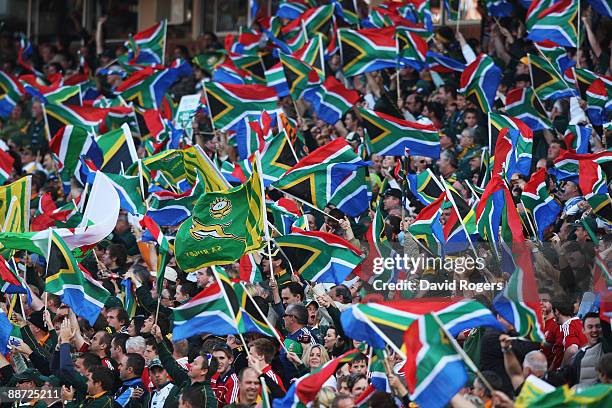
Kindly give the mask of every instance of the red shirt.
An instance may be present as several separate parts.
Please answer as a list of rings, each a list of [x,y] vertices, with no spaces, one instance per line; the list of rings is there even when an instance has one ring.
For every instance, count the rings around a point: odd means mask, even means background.
[[[211,378],[211,387],[219,404],[220,407],[234,403],[237,400],[239,391],[239,381],[237,376],[231,369],[221,376],[219,373],[215,373]]]
[[[559,368],[563,359],[563,338],[560,326],[556,322],[554,318],[545,320],[544,330],[546,345],[541,348],[547,359],[549,370],[555,370]]]
[[[583,332],[583,326],[581,322],[578,317],[573,317],[561,325],[561,329],[563,336],[563,343],[564,351],[568,349],[572,345],[577,345],[579,348],[585,346],[587,343],[587,339]]]

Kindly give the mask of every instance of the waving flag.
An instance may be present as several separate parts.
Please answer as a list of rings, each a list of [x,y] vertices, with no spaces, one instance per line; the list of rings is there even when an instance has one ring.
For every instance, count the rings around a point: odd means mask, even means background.
[[[32,176],[25,176],[8,185],[0,186],[0,229],[6,232],[24,232],[29,230],[30,209],[31,187],[31,180]]]
[[[0,69],[0,117],[7,118],[13,110],[17,103],[25,93],[25,90],[19,81],[10,74]]]
[[[230,308],[219,283],[218,280],[206,288],[186,303],[178,307],[173,309],[174,326],[173,331],[173,341],[177,341],[197,335],[203,332],[218,335],[236,334],[238,331],[234,313]]]
[[[332,3],[318,7],[314,7],[307,10],[297,19],[294,20],[281,29],[283,33],[289,32],[293,30],[297,27],[303,27],[308,38],[312,38],[317,34],[321,34],[326,37],[332,27],[332,21],[335,7]]]
[[[374,270],[376,259],[384,259],[389,258],[392,254],[392,249],[385,232],[385,225],[383,215],[381,209],[381,203],[379,203],[371,223],[366,233],[366,239],[368,243],[369,249],[367,256],[360,268],[355,273],[363,280],[371,284],[385,272],[390,273],[394,271],[383,271],[377,274]]]
[[[607,75],[603,75],[593,71],[587,69],[574,67],[573,70],[576,88],[577,88],[579,92],[582,99],[587,99],[587,92],[588,88],[594,84],[597,79],[601,80],[604,84],[607,89],[612,88],[612,77]]]
[[[428,48],[427,41],[420,34],[415,32],[412,30],[401,27],[396,27],[396,35],[398,43],[399,54],[398,56],[400,65],[407,65],[412,67],[417,70],[421,70],[425,67]]]
[[[275,242],[285,253],[295,272],[307,281],[312,282],[341,284],[348,276],[363,260],[362,252],[347,241],[333,234],[317,231],[303,231],[295,228],[290,234],[275,238]]]
[[[531,27],[527,27],[529,32],[527,38],[537,42],[549,40],[563,46],[576,48],[577,44],[577,34],[578,12],[579,2],[576,0],[561,0],[542,11],[537,15],[537,19]]]
[[[168,261],[170,246],[168,241],[158,225],[149,216],[144,216],[140,222],[141,226],[150,232],[159,247],[159,256],[157,261],[156,278],[156,287],[159,291],[163,287],[163,283],[166,265]]]
[[[124,123],[121,128],[100,135],[96,138],[96,142],[102,153],[103,157],[103,161],[99,169],[106,173],[118,174],[123,170],[127,169],[138,159],[135,146],[129,126]]]
[[[307,89],[315,87],[321,83],[320,77],[313,67],[291,56],[280,53],[280,59],[284,72],[290,94],[293,100],[299,99]]]
[[[592,208],[593,214],[602,219],[609,224],[612,223],[612,206],[605,175],[600,165],[595,162],[588,160],[579,160],[579,186],[586,200]]]
[[[497,89],[501,80],[501,70],[494,63],[492,58],[485,54],[480,54],[473,62],[469,64],[461,75],[459,92],[463,93],[466,97],[474,102],[484,112],[488,112],[492,109]]]
[[[489,122],[490,144],[495,143],[495,154],[493,172],[495,174],[502,174],[503,171],[509,179],[513,173],[519,173],[523,175],[529,175],[531,167],[533,139],[533,132],[526,124],[519,119],[491,112],[489,115]]]
[[[533,342],[540,343],[544,341],[544,326],[538,292],[538,286],[533,267],[531,248],[524,244],[513,245],[513,252],[516,268],[503,291],[498,294],[493,301],[493,307],[500,315],[512,325],[520,337],[526,338]]]
[[[408,229],[415,239],[422,241],[425,246],[430,249],[433,254],[441,254],[445,242],[443,229],[440,221],[440,217],[442,209],[442,205],[446,196],[444,192],[434,201],[420,211],[414,221]]]
[[[528,32],[531,31],[537,21],[538,21],[540,13],[541,13],[553,4],[553,0],[531,0],[530,6],[529,4],[526,17],[526,27]]]
[[[569,57],[568,58],[567,50],[563,47],[550,40],[543,40],[545,41],[534,43],[538,49],[549,61],[553,63],[558,73],[565,73],[567,69],[571,68],[577,63]]]
[[[5,150],[0,149],[0,185],[3,185],[10,177],[12,172],[15,159],[11,155],[4,151]]]
[[[328,379],[334,375],[340,365],[349,362],[361,352],[357,349],[353,349],[337,357],[326,363],[318,370],[302,377],[294,381],[284,397],[275,399],[272,405],[273,408],[296,408],[308,406],[315,400],[319,392]]]
[[[429,70],[439,73],[443,73],[462,72],[466,70],[466,65],[458,61],[444,55],[440,54],[430,51],[428,51],[426,55],[426,62]]]
[[[578,125],[569,125],[563,137],[564,142],[568,150],[576,153],[583,154],[588,153],[589,147],[589,143],[592,132],[592,128]]]
[[[612,109],[612,103],[610,97],[612,96],[611,87],[608,87],[601,79],[597,78],[589,87],[586,92],[587,110],[587,114],[593,125],[598,126],[602,126],[607,120],[608,114]]]
[[[513,4],[505,0],[486,0],[485,2],[489,15],[495,17],[507,17],[512,15],[513,11]]]
[[[163,20],[158,23],[142,31],[130,36],[129,40],[124,44],[128,49],[128,56],[130,64],[149,65],[164,65],[164,58],[166,41],[167,25],[167,20]]]
[[[310,6],[310,2],[306,0],[281,0],[279,4],[277,9],[276,16],[287,19],[291,20],[298,19]]]
[[[350,25],[354,25],[359,23],[359,11],[357,5],[357,0],[333,0],[333,4],[335,5],[335,15],[344,20],[344,22]]]
[[[522,121],[530,128],[534,131],[548,129],[552,128],[552,124],[547,114],[532,88],[516,88],[509,91],[506,95],[506,112],[509,116],[513,116]]]
[[[528,183],[524,186],[521,197],[523,203],[526,211],[530,214],[535,221],[535,226],[538,231],[539,239],[543,240],[545,229],[556,221],[557,216],[561,210],[561,206],[557,200],[549,194],[547,187],[546,180],[547,173],[545,168],[542,168],[533,173]]]
[[[305,100],[311,103],[318,118],[332,125],[336,124],[360,99],[359,95],[356,91],[348,89],[333,76],[328,76],[320,86],[306,91],[303,96]]]
[[[29,294],[29,290],[26,284],[21,277],[19,277],[17,273],[15,273],[6,260],[0,255],[0,292],[7,294]]]
[[[215,128],[221,130],[227,130],[241,121],[248,115],[254,115],[259,116],[263,110],[270,112],[275,110],[277,106],[278,96],[274,89],[260,85],[241,85],[225,84],[213,82],[206,82],[205,89],[206,103],[212,118]]]
[[[443,191],[431,169],[427,168],[424,171],[418,174],[410,173],[407,177],[410,190],[421,203],[428,205],[435,201],[439,197]]]
[[[182,193],[175,193],[167,191],[163,191],[155,192],[151,194],[150,206],[146,214],[148,216],[159,225],[164,226],[177,226],[192,215],[193,208],[197,200],[204,192],[204,184],[199,174],[194,184],[190,189]]]
[[[81,269],[64,240],[53,229],[49,234],[49,251],[47,255],[47,269],[45,283],[45,291],[60,296],[63,303],[67,304],[77,315],[84,318],[93,326],[110,294],[104,287]]]
[[[553,166],[554,164],[555,175],[558,180],[572,179],[577,181],[579,172],[580,162],[585,161],[591,161],[600,165],[608,163],[612,161],[612,151],[608,150],[604,150],[596,153],[586,154],[581,154],[573,153],[562,148],[558,157],[554,161]]]
[[[132,102],[136,105],[144,109],[161,109],[163,103],[163,99],[166,92],[172,84],[182,77],[191,75],[192,71],[188,64],[184,64],[176,68],[169,68],[158,70],[151,67],[147,67],[134,73],[115,88],[114,92],[118,95],[122,96],[125,101]]]
[[[459,192],[451,185],[444,181],[446,190],[445,197],[445,205],[450,205],[450,212],[443,227],[445,253],[453,253],[467,249],[469,244],[477,238],[477,233],[475,211],[463,198]]]
[[[567,84],[555,70],[548,60],[539,56],[528,54],[530,70],[531,81],[536,94],[541,101],[554,100],[567,97],[578,96],[578,93],[573,89],[569,88]]]
[[[264,184],[266,187],[280,179],[284,173],[288,171],[297,164],[293,144],[287,135],[284,129],[268,140],[262,150],[261,155],[262,168]]]
[[[424,156],[436,159],[440,156],[439,136],[438,129],[431,125],[425,125],[420,123],[403,120],[381,112],[377,112],[358,107],[361,116],[364,122],[364,129],[367,134],[366,140],[371,152],[381,155],[385,155],[404,156],[405,149],[409,149],[411,155]]]
[[[349,77],[386,68],[395,68],[397,65],[397,42],[394,35],[395,31],[395,27],[389,27],[380,29],[366,29],[358,30],[342,29],[338,30],[340,49],[342,64],[342,70],[345,76]]]
[[[251,179],[247,183],[224,191],[208,192],[201,196],[196,203],[191,218],[181,224],[176,238],[175,249],[177,263],[180,268],[188,272],[210,265],[222,265],[235,262],[244,254],[258,249],[262,246],[263,216],[263,186],[260,169],[254,169]]]
[[[426,299],[391,301],[356,304],[349,306],[341,315],[341,322],[345,333],[350,333],[353,339],[362,341],[375,348],[383,349],[389,346],[398,353],[402,355],[419,350],[407,345],[404,341],[404,335],[406,331],[412,324],[426,314],[431,313],[436,314],[448,331],[455,336],[465,329],[483,326],[502,328],[500,324],[486,307],[474,300],[460,299],[440,299],[428,298]]]
[[[369,192],[365,184],[366,170],[369,162],[362,161],[343,138],[339,138],[326,145],[319,148],[301,160],[292,168],[285,173],[273,186],[280,190],[307,202],[321,209],[330,204],[334,205],[349,216],[358,216],[368,209],[369,201]]]
[[[49,138],[53,137],[59,130],[65,126],[72,125],[76,125],[84,127],[88,129],[92,129],[96,132],[100,130],[104,131],[104,122],[110,111],[121,112],[131,112],[131,108],[123,107],[99,108],[89,106],[67,105],[49,103],[43,106],[43,110],[48,128],[48,132]]]
[[[610,18],[612,18],[612,5],[609,0],[589,0],[589,2],[594,10],[601,15]]]
[[[494,174],[490,182],[487,186],[476,209],[477,225],[480,236],[489,242],[496,253],[498,253],[499,232],[501,227],[501,237],[503,241],[507,243],[516,242],[523,242],[525,239],[523,235],[520,217],[513,202],[512,195],[505,183],[500,176]]]

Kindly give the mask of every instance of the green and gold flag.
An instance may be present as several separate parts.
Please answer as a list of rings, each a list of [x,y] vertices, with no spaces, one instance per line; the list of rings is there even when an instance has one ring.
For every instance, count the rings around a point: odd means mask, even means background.
[[[24,232],[29,231],[30,199],[31,195],[31,176],[26,176],[8,185],[0,187],[0,229],[5,232]]]
[[[260,170],[255,166],[250,180],[244,184],[228,190],[206,193],[196,202],[191,217],[181,224],[175,240],[176,257],[178,265],[183,271],[190,272],[206,266],[230,264],[238,260],[242,255],[259,249],[262,245],[262,237],[264,225],[263,198],[263,185],[260,174]]]

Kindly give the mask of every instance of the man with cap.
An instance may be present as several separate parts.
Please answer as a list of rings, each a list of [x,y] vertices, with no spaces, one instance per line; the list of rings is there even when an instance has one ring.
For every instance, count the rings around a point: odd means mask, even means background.
[[[572,181],[567,180],[564,184],[562,188],[563,193],[562,198],[565,202],[561,218],[572,217],[572,220],[577,218],[583,210],[579,204],[585,199],[581,194],[578,184]]]
[[[393,210],[401,210],[401,206],[402,196],[401,190],[397,188],[389,188],[384,194],[383,203],[383,207],[384,211],[388,213]]]
[[[319,305],[316,300],[312,299],[304,303],[307,309],[308,313],[308,328],[311,334],[315,339],[318,344],[323,344],[323,341],[320,326],[321,318],[319,312],[318,314]]]
[[[177,400],[180,391],[179,387],[170,382],[168,375],[161,362],[159,359],[155,358],[148,365],[149,375],[154,387],[151,393],[146,396],[145,403],[145,407],[150,408],[163,408],[171,405],[173,401]]]
[[[43,315],[43,311],[39,310],[32,313],[27,319],[27,323],[24,321],[20,322],[22,339],[32,350],[37,350],[45,357],[50,358],[52,352],[55,348],[57,341],[56,337],[51,337],[49,331],[44,322]]]
[[[574,223],[575,227],[576,240],[579,242],[593,242],[597,240],[596,232],[598,227],[596,220],[591,217],[585,217]]]
[[[41,376],[37,369],[29,368],[24,371],[13,376],[12,380],[15,384],[16,388],[20,390],[26,390],[35,389],[42,386],[44,382],[42,381]],[[14,407],[26,407],[43,408],[47,406],[43,401],[39,400],[30,400],[28,401],[23,400],[14,402]]]

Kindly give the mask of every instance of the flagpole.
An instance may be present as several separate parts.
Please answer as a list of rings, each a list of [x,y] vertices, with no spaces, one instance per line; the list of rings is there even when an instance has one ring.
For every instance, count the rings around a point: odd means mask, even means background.
[[[237,324],[237,318],[232,307],[231,303],[230,303],[224,288],[223,283],[215,269],[216,268],[211,268],[219,286],[220,290],[222,293],[227,306],[232,316],[235,323],[235,327],[238,334],[242,341],[245,346],[245,350],[249,358],[251,355],[241,332],[240,331]]]
[[[288,143],[293,156],[296,162],[296,165],[299,161],[299,160],[295,151],[292,143],[286,131],[283,129],[284,136]],[[297,105],[296,108],[296,113],[297,111]],[[294,103],[295,105],[295,100]]]
[[[548,62],[555,72],[555,73],[559,74],[559,76],[564,83],[568,88],[576,88],[574,87],[569,85],[565,80],[563,73],[559,72],[556,66],[552,62],[540,49],[536,43],[536,48],[541,56]],[[534,84],[531,66],[531,61],[529,55],[531,54],[527,54],[528,57],[531,80],[532,86]],[[535,92],[535,87],[534,89],[534,94]],[[537,98],[537,94],[536,92],[536,96]],[[543,104],[540,105],[544,106]],[[577,57],[578,59],[578,54]],[[538,99],[539,101],[539,96]]]
[[[314,209],[319,212],[323,215],[330,218],[335,220],[335,221],[339,222],[341,221],[322,210],[321,210],[312,204],[305,201],[285,191],[279,189],[273,186],[271,186],[280,192],[286,194],[290,197],[300,202],[301,203],[306,205]]]
[[[456,29],[457,32],[459,32],[460,18],[461,11],[461,7],[462,3],[461,0],[459,0],[459,2],[457,12]]]
[[[540,241],[539,238],[538,233],[537,233],[539,229],[537,225],[537,221],[534,215],[533,219],[535,226],[532,223],[530,215],[530,211],[528,211],[522,199],[520,197],[520,201],[523,206],[528,223],[531,229],[534,234],[534,237],[536,241]]]
[[[486,388],[492,393],[495,391],[491,385],[474,363],[461,347],[460,347],[455,338],[451,335],[435,313],[431,313],[431,315],[436,322],[440,327],[453,346],[457,352],[461,357],[469,368],[477,375],[479,379]]]
[[[477,259],[478,255],[475,248],[470,236],[469,232],[468,232],[463,220],[461,213],[459,211],[451,192],[450,191],[441,175],[440,177],[446,192],[447,196],[458,216],[461,226],[465,233],[467,239],[474,254]]]
[[[580,10],[581,12],[580,2],[578,2],[577,11],[577,41],[576,60],[576,64],[580,69],[581,67],[580,61],[581,53],[581,49],[580,51],[581,46],[580,35],[581,21]]]
[[[139,180],[141,191],[141,195],[147,209],[148,210],[149,209],[149,205],[145,197],[144,187],[143,174],[142,164],[142,160],[139,159],[138,162],[139,176]]]
[[[287,353],[288,351],[286,347],[278,334],[274,328],[274,327],[267,318],[267,317],[262,311],[251,295],[245,287],[243,282],[239,282],[245,292],[249,298],[253,303],[256,309],[260,314],[263,318],[265,322],[270,328],[273,333],[275,338],[279,341],[280,344]]]

